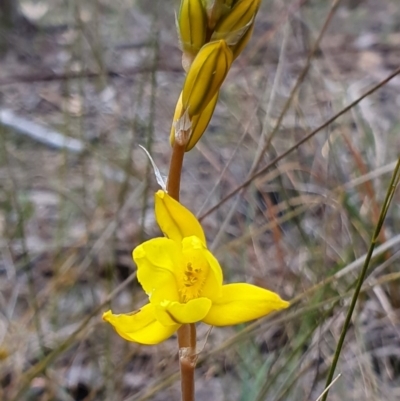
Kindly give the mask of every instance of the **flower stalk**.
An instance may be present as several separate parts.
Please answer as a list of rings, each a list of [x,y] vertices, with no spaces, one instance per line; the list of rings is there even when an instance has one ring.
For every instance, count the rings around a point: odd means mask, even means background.
[[[182,401],[195,401],[195,369],[197,357],[196,352],[196,327],[194,323],[182,325],[178,330],[179,362],[180,366],[181,382],[181,387]],[[173,143],[167,186],[167,190],[170,196],[179,202],[179,200],[181,175],[185,150],[185,145],[176,141]]]
[[[184,154],[194,147],[203,134],[213,114],[221,86],[227,75],[232,63],[250,38],[260,0],[182,0],[177,23],[183,54],[183,65],[187,75],[175,109],[170,136],[172,151],[166,188],[155,193],[155,217],[164,237],[154,238],[140,244],[133,250],[132,255],[137,267],[137,279],[148,297],[149,302],[134,312],[116,315],[110,310],[103,314],[103,319],[112,325],[119,335],[126,340],[146,345],[158,344],[177,333],[178,338],[182,401],[195,401],[195,385],[194,376],[197,359],[196,342],[196,322],[202,322],[211,326],[223,326],[240,324],[265,316],[271,312],[287,308],[289,303],[281,299],[279,295],[268,290],[248,283],[223,284],[223,272],[217,259],[207,248],[206,236],[200,223],[191,211],[179,203],[181,178]]]
[[[183,163],[183,159],[185,151],[185,144],[175,141],[173,145],[171,157],[170,161],[170,165],[167,183],[167,190],[170,196],[179,202],[180,185],[182,168]]]
[[[182,401],[195,401],[195,382],[194,378],[197,359],[196,346],[196,327],[194,323],[182,325],[178,332],[179,359],[181,378],[181,385]]]

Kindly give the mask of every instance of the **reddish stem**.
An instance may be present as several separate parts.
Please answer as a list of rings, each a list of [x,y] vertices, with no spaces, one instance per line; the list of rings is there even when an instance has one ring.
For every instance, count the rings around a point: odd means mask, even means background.
[[[178,331],[179,358],[181,375],[181,381],[182,401],[195,401],[194,388],[195,390],[194,374],[197,357],[196,352],[196,329],[195,324],[183,324]],[[185,153],[185,145],[181,145],[176,140],[173,147],[167,184],[167,190],[169,195],[178,201],[179,201],[181,174],[183,162],[183,158]]]

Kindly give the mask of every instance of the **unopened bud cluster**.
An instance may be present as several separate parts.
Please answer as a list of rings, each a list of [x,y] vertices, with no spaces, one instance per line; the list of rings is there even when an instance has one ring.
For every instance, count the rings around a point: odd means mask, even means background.
[[[170,135],[171,146],[176,141],[185,146],[187,151],[193,148],[204,132],[212,116],[218,98],[219,90],[228,72],[233,61],[241,52],[252,35],[255,19],[261,0],[181,0],[181,4],[177,19],[177,27],[183,54],[182,59],[182,65],[187,73],[182,92],[177,103]]]

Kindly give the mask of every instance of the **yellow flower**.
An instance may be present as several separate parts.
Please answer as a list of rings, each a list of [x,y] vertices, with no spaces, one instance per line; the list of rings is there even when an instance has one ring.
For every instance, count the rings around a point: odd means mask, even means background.
[[[222,285],[223,277],[221,268],[217,260],[207,248],[204,232],[196,217],[187,209],[160,189],[155,196],[155,210],[157,222],[166,237],[153,239],[145,242],[134,249],[133,256],[138,268],[137,274],[138,280],[149,297],[149,303],[137,311],[129,314],[113,314],[110,310],[103,314],[103,319],[113,325],[118,334],[125,339],[143,344],[156,344],[170,337],[181,325],[201,321],[207,324],[217,326],[234,325],[262,317],[275,310],[287,308],[289,303],[281,299],[278,294],[250,284],[242,283]]]

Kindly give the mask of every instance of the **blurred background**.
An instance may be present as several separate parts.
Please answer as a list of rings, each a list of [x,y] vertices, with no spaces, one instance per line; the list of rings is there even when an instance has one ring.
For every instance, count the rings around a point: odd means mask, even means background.
[[[142,241],[160,235],[153,213],[153,194],[158,188],[149,160],[139,145],[147,148],[162,174],[166,175],[171,151],[168,139],[174,110],[184,77],[175,23],[179,0],[0,0],[0,399],[18,401],[169,400],[180,399],[176,337],[151,348],[123,341],[100,317],[110,306],[117,314],[131,311],[146,303],[146,296],[137,282],[130,251]],[[324,123],[400,67],[400,9],[398,0],[342,0],[335,9],[331,1],[303,0],[264,0],[258,15],[254,35],[243,54],[236,60],[223,86],[214,117],[199,144],[185,157],[181,202],[202,218],[209,245],[222,264],[226,282],[245,281],[276,291],[285,299],[297,299],[291,309],[248,325],[212,329],[202,324],[198,325],[199,361],[196,372],[198,401],[316,400],[322,392],[352,293],[365,256],[400,148],[400,76],[396,76],[325,127]],[[357,306],[336,373],[342,374],[330,391],[329,400],[400,400],[400,196],[397,192],[378,242],[366,281]],[[222,199],[257,171],[321,125],[317,133],[253,180],[244,192],[221,203]]]

